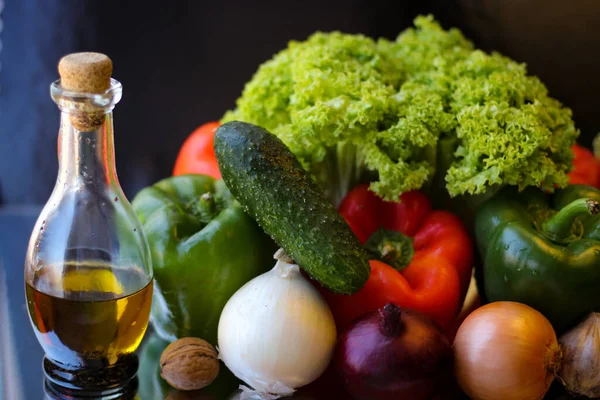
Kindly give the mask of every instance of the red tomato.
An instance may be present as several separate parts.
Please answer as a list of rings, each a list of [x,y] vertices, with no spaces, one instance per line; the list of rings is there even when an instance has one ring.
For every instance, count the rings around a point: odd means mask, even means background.
[[[600,188],[600,160],[596,159],[591,150],[585,148],[575,144],[573,147],[574,154],[573,169],[569,174],[569,184],[583,184]]]
[[[176,161],[173,173],[174,176],[188,174],[202,174],[210,176],[216,179],[221,179],[221,175],[214,151],[214,136],[217,128],[220,126],[220,122],[209,122],[198,127],[186,140],[181,148]]]

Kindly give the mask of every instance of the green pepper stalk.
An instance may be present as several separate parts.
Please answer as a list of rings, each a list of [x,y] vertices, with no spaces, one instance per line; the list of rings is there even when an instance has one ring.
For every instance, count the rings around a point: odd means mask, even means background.
[[[598,202],[592,199],[580,198],[567,205],[550,218],[543,222],[541,226],[542,230],[553,242],[565,244],[577,239],[581,237],[583,226],[578,222],[577,218],[583,215],[597,215],[600,210],[600,206]]]

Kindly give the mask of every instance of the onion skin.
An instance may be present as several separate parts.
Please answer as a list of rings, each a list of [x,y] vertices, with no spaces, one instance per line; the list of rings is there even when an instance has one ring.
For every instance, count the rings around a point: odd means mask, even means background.
[[[600,313],[593,312],[583,321],[578,325],[560,337],[559,342],[563,348],[564,357],[559,376],[568,391],[579,395],[583,395],[592,398],[596,398],[600,397]]]
[[[559,369],[562,353],[554,331],[550,323],[541,313],[526,305],[513,302],[496,302],[480,307],[468,316],[458,330],[454,343],[455,367],[456,378],[462,390],[473,400],[536,400],[544,397]]]
[[[335,367],[347,391],[357,400],[394,400],[403,398],[412,400],[431,399],[452,378],[452,351],[448,339],[430,319],[412,310],[402,309],[391,303],[376,311],[368,313],[350,325],[338,340],[334,362]]]

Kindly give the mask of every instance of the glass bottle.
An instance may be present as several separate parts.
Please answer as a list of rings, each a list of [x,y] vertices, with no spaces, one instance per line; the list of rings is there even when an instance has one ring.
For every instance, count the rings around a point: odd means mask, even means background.
[[[26,297],[29,313],[35,333],[46,354],[43,364],[50,392],[76,397],[76,393],[105,398],[116,398],[130,391],[139,364],[134,353],[142,339],[148,324],[152,295],[152,269],[149,248],[140,224],[117,179],[114,156],[112,109],[121,98],[122,85],[111,77],[112,63],[108,57],[97,53],[76,53],[63,58],[59,64],[61,79],[51,84],[51,95],[61,111],[58,152],[59,156],[59,171],[54,189],[33,230],[26,255],[25,268]]]

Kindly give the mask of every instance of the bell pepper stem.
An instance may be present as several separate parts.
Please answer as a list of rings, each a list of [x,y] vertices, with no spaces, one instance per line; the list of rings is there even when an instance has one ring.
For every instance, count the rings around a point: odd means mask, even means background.
[[[199,219],[202,223],[206,224],[215,218],[217,213],[217,206],[215,197],[210,191],[201,195],[196,205],[196,209]]]
[[[542,223],[542,231],[552,240],[561,243],[567,242],[576,239],[578,235],[575,230],[576,218],[583,215],[597,215],[600,211],[600,206],[598,202],[592,199],[581,198],[570,203],[564,207],[554,215]]]
[[[413,239],[400,232],[383,229],[380,229],[373,234],[365,244],[365,248],[371,257],[386,263],[399,271],[400,271],[408,266],[414,254]]]

